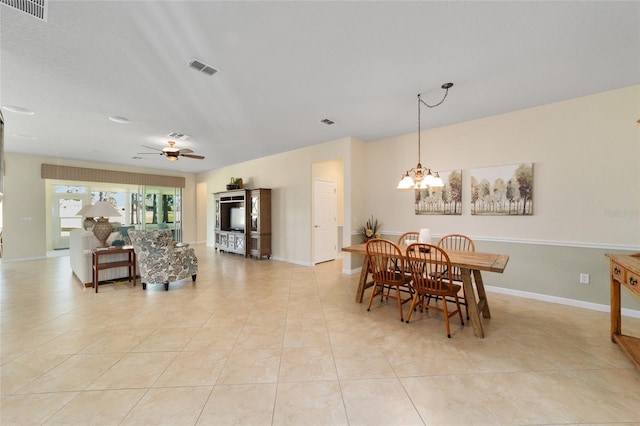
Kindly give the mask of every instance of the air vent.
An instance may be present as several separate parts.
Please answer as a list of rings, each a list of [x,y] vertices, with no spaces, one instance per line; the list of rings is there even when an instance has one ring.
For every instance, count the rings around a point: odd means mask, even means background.
[[[335,124],[335,122],[327,118],[326,118],[322,120],[321,121],[321,122],[327,125],[331,125]]]
[[[218,72],[217,71],[217,70],[201,62],[196,60],[192,60],[189,64],[190,67],[208,75],[211,76]]]
[[[172,132],[167,135],[167,136],[173,139],[185,140],[189,139],[190,136],[182,133],[176,132]]]
[[[47,15],[48,5],[47,0],[0,0],[0,4],[4,4],[19,10],[45,22],[47,21]]]

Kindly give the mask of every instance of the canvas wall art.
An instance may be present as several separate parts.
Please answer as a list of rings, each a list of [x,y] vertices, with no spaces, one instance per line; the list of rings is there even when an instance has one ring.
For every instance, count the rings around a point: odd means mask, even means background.
[[[432,187],[425,189],[419,189],[415,190],[415,215],[461,215],[462,211],[462,170],[455,170],[449,171],[438,172],[444,183],[444,187],[440,188]]]
[[[525,216],[533,214],[533,163],[523,163],[519,164],[471,169],[471,215],[484,215]]]

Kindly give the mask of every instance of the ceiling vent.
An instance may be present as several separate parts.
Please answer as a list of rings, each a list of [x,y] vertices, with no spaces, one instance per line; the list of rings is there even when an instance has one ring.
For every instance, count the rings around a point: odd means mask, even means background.
[[[331,125],[335,124],[335,122],[327,118],[326,118],[322,120],[321,121],[321,122],[327,125]]]
[[[167,136],[173,139],[185,140],[189,139],[190,136],[187,135],[182,133],[176,132],[172,132],[167,135]]]
[[[4,4],[26,13],[36,18],[45,22],[47,21],[47,15],[48,5],[47,0],[0,0],[0,4]]]
[[[201,62],[194,59],[189,64],[190,67],[201,72],[211,76],[218,72],[217,70]]]

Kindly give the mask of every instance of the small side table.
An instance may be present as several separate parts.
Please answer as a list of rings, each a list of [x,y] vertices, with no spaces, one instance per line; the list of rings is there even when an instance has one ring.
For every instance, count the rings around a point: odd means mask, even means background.
[[[610,308],[611,322],[611,338],[612,342],[617,343],[627,357],[635,367],[638,372],[640,372],[640,337],[622,334],[621,304],[621,287],[624,287],[636,296],[640,296],[640,253],[628,255],[622,255],[604,254],[610,261],[610,296],[611,304]]]
[[[93,274],[93,287],[95,287],[95,292],[98,293],[99,281],[98,277],[100,272],[98,271],[113,268],[124,267],[128,267],[128,274],[129,282],[133,282],[134,287],[136,284],[136,256],[133,248],[110,248],[99,250],[97,249],[93,250],[92,262]],[[100,263],[100,256],[107,255],[122,254],[124,253],[128,254],[128,259],[124,260]]]

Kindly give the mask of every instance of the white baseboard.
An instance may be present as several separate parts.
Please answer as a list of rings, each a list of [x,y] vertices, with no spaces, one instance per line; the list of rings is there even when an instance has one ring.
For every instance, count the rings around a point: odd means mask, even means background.
[[[45,256],[39,256],[37,257],[17,258],[10,259],[4,258],[3,257],[0,261],[4,263],[18,262],[27,261],[40,260],[47,259],[47,257]]]
[[[605,312],[610,312],[610,306],[606,305],[600,304],[553,296],[535,293],[492,286],[485,286],[486,291],[491,292],[510,295],[520,297],[538,300],[588,309]],[[640,311],[626,308],[622,308],[621,311],[622,315],[635,318],[640,318]]]

